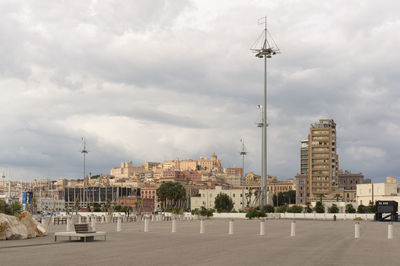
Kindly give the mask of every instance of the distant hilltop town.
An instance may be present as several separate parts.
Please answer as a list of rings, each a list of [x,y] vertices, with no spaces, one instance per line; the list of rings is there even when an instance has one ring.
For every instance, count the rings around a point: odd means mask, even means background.
[[[49,179],[35,179],[32,183],[24,182],[3,182],[0,191],[6,196],[8,188],[10,197],[16,200],[22,197],[22,191],[33,191],[38,201],[38,211],[52,210],[52,205],[58,206],[57,211],[72,208],[78,200],[80,208],[86,208],[92,203],[106,204],[107,200],[124,205],[133,205],[140,200],[145,205],[145,209],[152,211],[158,206],[156,190],[164,182],[180,182],[186,189],[188,208],[210,207],[216,194],[201,201],[202,196],[214,194],[205,191],[222,190],[230,195],[235,203],[235,208],[239,209],[242,203],[241,192],[243,187],[248,198],[248,205],[256,206],[259,200],[256,191],[260,191],[261,181],[261,176],[249,171],[243,178],[244,182],[242,186],[243,167],[222,168],[222,163],[214,152],[210,158],[201,157],[197,160],[190,159],[184,160],[175,159],[162,162],[146,162],[142,165],[134,166],[132,161],[121,163],[120,167],[115,167],[110,170],[110,174],[88,175],[82,180],[70,180],[63,178],[53,181]],[[276,194],[282,192],[295,191],[295,179],[279,181],[276,176],[268,176],[268,190]]]
[[[17,182],[4,178],[0,184],[0,199],[10,202],[17,201],[32,207],[31,199],[35,199],[35,211],[61,211],[75,209],[89,210],[90,208],[102,206],[111,202],[116,205],[137,207],[140,201],[141,211],[152,212],[158,210],[160,206],[157,196],[157,190],[163,183],[176,182],[184,187],[186,195],[184,202],[186,209],[214,208],[215,198],[221,193],[227,194],[232,200],[235,211],[242,211],[248,208],[259,206],[261,201],[261,176],[252,172],[244,173],[242,168],[234,166],[230,168],[223,168],[221,161],[214,152],[209,158],[201,157],[197,160],[191,159],[181,160],[177,158],[161,162],[146,162],[142,165],[134,165],[132,161],[122,162],[120,166],[112,168],[109,174],[85,175],[84,179],[77,180],[62,178],[55,181],[48,179],[41,179],[30,182]],[[355,207],[359,205],[368,205],[379,199],[392,199],[400,202],[399,190],[396,178],[388,177],[386,183],[372,185],[371,179],[365,179],[363,174],[340,170],[339,165],[339,156],[337,152],[337,139],[336,124],[333,119],[321,119],[310,125],[308,138],[300,141],[299,171],[293,179],[280,180],[275,176],[267,175],[266,186],[267,195],[265,203],[276,207],[295,204],[303,206],[314,204],[318,201],[337,205],[343,212],[346,205],[351,204]]]

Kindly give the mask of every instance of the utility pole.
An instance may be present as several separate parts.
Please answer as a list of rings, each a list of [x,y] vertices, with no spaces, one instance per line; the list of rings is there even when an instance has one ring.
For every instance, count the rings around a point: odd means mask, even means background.
[[[242,209],[244,212],[245,208],[245,197],[244,193],[245,179],[244,181],[245,173],[244,169],[245,161],[245,155],[248,153],[245,150],[245,146],[244,141],[245,140],[241,139],[242,147],[242,152],[241,150],[240,155],[242,155],[242,173],[241,177],[242,195]]]
[[[261,199],[260,206],[261,208],[266,205],[266,199],[267,195],[266,188],[267,182],[266,178],[267,174],[267,58],[271,58],[274,54],[280,53],[279,49],[271,37],[274,45],[272,46],[268,41],[267,18],[265,17],[259,20],[259,25],[260,23],[264,24],[264,29],[262,33],[251,50],[255,53],[257,58],[264,58],[264,100],[262,120],[262,165],[261,169],[262,174],[261,191]],[[261,43],[261,47],[259,49],[254,47],[259,44]]]

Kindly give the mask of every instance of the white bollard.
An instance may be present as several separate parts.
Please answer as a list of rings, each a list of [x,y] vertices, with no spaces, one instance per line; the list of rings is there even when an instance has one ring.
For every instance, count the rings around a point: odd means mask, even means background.
[[[102,216],[102,223],[105,223],[105,216]]]
[[[229,222],[229,229],[228,233],[229,235],[233,235],[234,233],[234,227],[233,229],[234,223],[233,225],[234,221],[232,218]]]
[[[153,222],[157,221],[155,219],[155,215],[150,216],[152,217],[152,222]]]
[[[265,234],[265,220],[261,220],[260,223],[260,236],[266,235]]]
[[[361,238],[360,237],[360,224],[361,223],[357,222],[355,224],[355,239]]]
[[[96,229],[96,217],[94,216],[92,216],[91,223],[92,230],[95,231]]]
[[[296,222],[294,221],[292,221],[291,226],[291,237],[295,237],[296,233],[295,230],[296,232]]]
[[[78,215],[78,224],[81,224],[82,223],[82,219],[81,215]]]
[[[144,225],[144,232],[149,232],[149,220],[147,216],[145,216]]]
[[[204,234],[205,232],[204,219],[201,219],[200,222],[200,234]]]
[[[393,239],[393,227],[392,223],[389,223],[388,226],[388,239]]]
[[[172,222],[172,233],[176,233],[176,221],[175,217],[173,217]]]
[[[120,232],[121,230],[121,218],[123,218],[118,216],[117,219],[117,232]]]
[[[67,224],[66,228],[67,226],[66,231],[68,232],[72,231],[71,224],[71,218],[69,217],[67,217]]]

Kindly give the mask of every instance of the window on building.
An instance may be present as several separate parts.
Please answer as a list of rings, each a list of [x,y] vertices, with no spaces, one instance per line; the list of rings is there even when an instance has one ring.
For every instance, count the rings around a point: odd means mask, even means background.
[[[235,197],[235,193],[233,193],[233,197]]]

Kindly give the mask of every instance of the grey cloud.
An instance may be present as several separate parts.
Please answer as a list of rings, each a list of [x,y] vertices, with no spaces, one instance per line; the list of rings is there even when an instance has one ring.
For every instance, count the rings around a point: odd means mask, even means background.
[[[192,1],[136,1],[128,4],[124,1],[59,3],[51,1],[38,1],[31,3],[10,1],[1,3],[0,50],[3,56],[0,70],[2,135],[0,163],[45,174],[52,168],[55,176],[81,176],[81,160],[77,147],[81,135],[87,136],[94,151],[89,156],[93,172],[105,172],[125,159],[138,163],[148,160],[161,160],[176,156],[190,158],[218,153],[226,167],[240,164],[238,139],[247,138],[249,153],[246,163],[248,171],[260,171],[260,130],[254,126],[260,112],[254,107],[263,101],[263,63],[248,50],[261,29],[257,24],[257,17],[269,13],[269,28],[283,53],[268,62],[269,154],[268,168],[270,174],[288,178],[293,177],[299,169],[299,140],[307,137],[309,124],[322,117],[331,117],[337,122],[340,163],[341,168],[364,172],[368,177],[380,178],[386,175],[396,175],[400,170],[395,161],[399,148],[396,131],[400,121],[396,115],[399,110],[399,55],[397,51],[400,40],[396,33],[399,29],[398,5],[396,1],[377,2],[371,1],[355,2],[337,1],[327,4],[314,1],[261,3],[227,3],[222,7],[215,3]],[[381,161],[374,156],[374,151],[383,156]],[[91,123],[98,117],[99,124]]]

